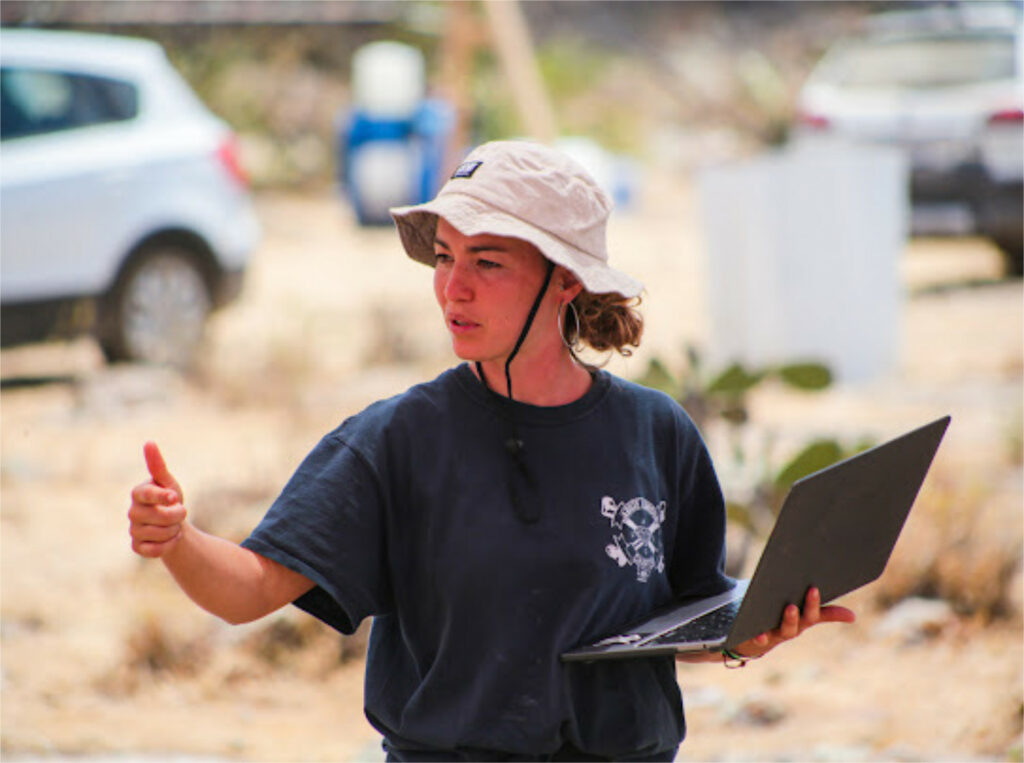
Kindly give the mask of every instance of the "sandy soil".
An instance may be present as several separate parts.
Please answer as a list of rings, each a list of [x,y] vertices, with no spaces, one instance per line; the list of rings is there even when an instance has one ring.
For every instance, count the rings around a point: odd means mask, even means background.
[[[408,264],[389,230],[359,230],[335,199],[270,196],[259,199],[266,235],[241,302],[215,320],[202,366],[186,377],[155,369],[104,367],[90,342],[3,352],[2,433],[2,754],[9,760],[85,756],[92,760],[380,760],[379,739],[361,715],[361,661],[342,658],[337,638],[293,611],[244,628],[231,628],[198,611],[177,591],[160,565],[135,558],[130,552],[124,515],[129,487],[144,478],[141,443],[156,438],[185,489],[198,524],[241,539],[300,459],[325,430],[369,402],[431,375],[452,362],[432,303],[428,269]],[[899,362],[886,377],[808,397],[768,388],[753,399],[754,421],[780,438],[819,431],[884,437],[949,411],[956,419],[921,502],[948,507],[944,527],[934,510],[908,525],[892,569],[875,589],[896,591],[923,566],[954,559],[963,566],[946,575],[954,582],[985,574],[984,560],[1010,557],[1009,617],[939,615],[921,623],[897,624],[868,590],[850,597],[862,619],[850,628],[825,628],[740,671],[715,665],[679,667],[691,727],[681,760],[998,760],[1021,757],[1022,670],[1020,621],[1022,284],[998,280],[998,254],[982,241],[912,243],[899,264],[904,296]],[[647,344],[633,359],[612,361],[610,369],[635,378],[654,354],[679,359],[683,343],[708,341],[703,250],[690,197],[675,185],[615,224],[611,237],[617,263],[647,283]],[[712,436],[716,457],[727,447]]]

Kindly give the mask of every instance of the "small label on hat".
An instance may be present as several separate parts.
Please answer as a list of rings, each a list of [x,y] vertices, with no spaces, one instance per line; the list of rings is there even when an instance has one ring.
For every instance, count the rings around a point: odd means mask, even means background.
[[[478,160],[463,162],[454,172],[450,178],[470,178],[483,162]]]

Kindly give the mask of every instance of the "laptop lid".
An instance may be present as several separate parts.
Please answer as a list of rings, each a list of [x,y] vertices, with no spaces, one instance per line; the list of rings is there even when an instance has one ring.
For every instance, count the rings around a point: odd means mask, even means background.
[[[802,479],[793,484],[756,568],[726,644],[730,648],[778,626],[783,611],[789,603],[802,604],[806,592],[811,585],[819,587],[823,604],[879,578],[885,567],[951,418],[946,416]]]

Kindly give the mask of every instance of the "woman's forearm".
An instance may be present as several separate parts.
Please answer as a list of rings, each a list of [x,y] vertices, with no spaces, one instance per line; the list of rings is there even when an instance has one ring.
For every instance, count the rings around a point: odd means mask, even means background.
[[[185,593],[199,606],[232,624],[250,622],[266,615],[291,602],[313,587],[313,583],[303,576],[269,559],[227,540],[208,534],[186,522],[181,525],[181,536],[174,545],[162,558],[168,570]]]

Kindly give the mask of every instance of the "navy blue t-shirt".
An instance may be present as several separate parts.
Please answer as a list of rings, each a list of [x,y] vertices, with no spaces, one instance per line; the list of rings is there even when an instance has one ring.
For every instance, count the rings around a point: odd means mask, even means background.
[[[368,616],[374,617],[367,659],[365,697],[366,716],[398,750],[489,751],[541,756],[569,745],[588,754],[617,756],[675,749],[686,732],[672,657],[565,664],[558,658],[563,651],[611,633],[679,596],[720,592],[732,584],[724,574],[724,505],[717,477],[700,435],[683,409],[668,396],[599,371],[585,396],[565,406],[540,407],[506,401],[485,388],[466,364],[395,397],[373,404],[326,436],[309,454],[244,546],[307,576],[317,586],[294,603],[347,634]],[[536,522],[524,522],[513,507],[508,480],[515,479],[505,447],[511,408],[540,517]]]

